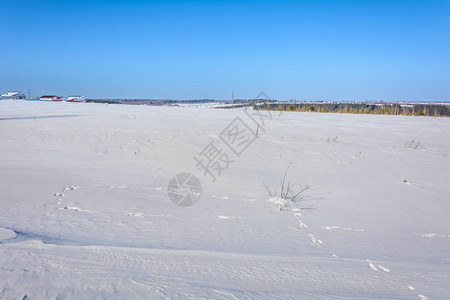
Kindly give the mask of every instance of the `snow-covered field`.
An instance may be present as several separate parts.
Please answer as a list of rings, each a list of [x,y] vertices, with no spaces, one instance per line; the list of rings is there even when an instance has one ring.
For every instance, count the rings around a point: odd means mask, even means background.
[[[238,156],[225,144],[221,133],[242,121],[253,131],[257,126],[249,117],[253,111],[181,107],[166,107],[14,101],[0,101],[0,299],[124,298],[171,299],[349,299],[450,299],[450,119],[440,118],[308,113],[273,113],[258,130],[258,137]],[[179,207],[170,201],[166,188],[174,175],[184,172],[192,173],[200,179],[203,191],[200,200],[191,207]],[[216,145],[232,162],[214,181],[198,167],[196,160],[208,145]],[[268,194],[264,184],[279,191],[279,185],[287,166],[292,162],[286,179],[296,184],[295,189],[309,185],[297,203],[290,203],[282,212]]]

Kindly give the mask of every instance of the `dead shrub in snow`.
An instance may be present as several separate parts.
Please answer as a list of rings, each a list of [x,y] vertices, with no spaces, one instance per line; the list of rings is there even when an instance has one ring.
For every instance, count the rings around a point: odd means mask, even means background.
[[[417,141],[417,142],[413,139],[411,140],[407,140],[404,145],[405,148],[408,149],[414,149],[418,150],[419,149],[423,149],[424,147],[424,146],[420,144],[421,143]]]
[[[294,191],[295,183],[287,182],[286,181],[287,174],[289,169],[292,162],[287,165],[287,167],[283,178],[280,183],[280,192],[278,195],[276,188],[273,192],[265,183],[264,185],[270,197],[279,204],[279,210],[281,211],[287,206],[291,203],[295,203],[303,192],[311,187],[307,185],[303,187],[301,186],[298,192]],[[306,208],[300,208],[303,209],[312,209],[312,206]]]
[[[329,135],[327,141],[327,143],[333,142],[333,143],[337,142],[338,138],[338,136],[332,137]]]
[[[338,138],[340,138],[336,135],[337,136],[333,136],[332,137],[331,132],[326,139],[324,138],[321,139],[321,141],[323,141],[327,143],[328,144],[332,143],[336,143],[338,142]]]

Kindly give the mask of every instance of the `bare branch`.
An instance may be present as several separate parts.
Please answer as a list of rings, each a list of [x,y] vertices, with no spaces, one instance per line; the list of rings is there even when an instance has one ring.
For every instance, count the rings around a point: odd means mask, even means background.
[[[282,190],[281,195],[283,195],[283,191],[285,186],[285,180],[289,169],[291,164],[293,163],[291,162],[290,162],[287,167],[282,181],[281,184]]]
[[[269,188],[265,183],[263,183],[267,191],[271,198],[273,198],[276,194],[276,189],[275,192],[273,195]]]
[[[288,203],[286,200],[281,206],[280,204],[280,209],[278,210],[282,211],[287,205]]]
[[[281,202],[279,206],[279,210],[282,211],[285,207],[289,205],[290,202],[295,202],[299,195],[311,187],[309,186],[301,187],[301,190],[295,194],[294,189],[295,183],[290,182],[290,181],[286,183],[286,178],[290,167],[292,163],[293,162],[290,162],[287,167],[283,178],[280,182],[280,186],[281,190],[279,196],[281,200]],[[268,186],[264,183],[263,184],[271,198],[277,197],[277,189],[273,194],[272,192]],[[303,209],[312,209],[312,205],[308,208],[300,208]]]
[[[292,201],[296,201],[295,200],[299,195],[305,191],[310,188],[310,186],[306,186],[301,190],[294,196],[293,195]]]
[[[280,194],[281,198],[283,198],[284,192],[284,183],[282,180],[280,183],[281,187],[281,191]]]

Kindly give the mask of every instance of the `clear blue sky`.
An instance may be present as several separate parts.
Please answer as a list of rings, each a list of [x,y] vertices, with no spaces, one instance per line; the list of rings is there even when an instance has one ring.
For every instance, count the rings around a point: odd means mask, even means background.
[[[33,97],[45,94],[83,94],[89,98],[147,98],[198,99],[202,98],[229,99],[233,89],[237,98],[253,98],[261,91],[276,99],[319,100],[450,100],[450,1],[248,1],[106,1],[40,1],[0,0],[0,91],[31,89]]]

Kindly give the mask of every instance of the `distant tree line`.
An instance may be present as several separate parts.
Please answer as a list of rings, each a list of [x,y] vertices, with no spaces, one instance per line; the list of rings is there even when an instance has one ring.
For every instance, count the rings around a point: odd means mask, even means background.
[[[122,103],[118,100],[114,99],[86,99],[86,102],[89,103],[99,103],[116,104],[120,104]]]
[[[255,105],[253,109],[265,110],[288,111],[313,112],[338,113],[369,114],[400,115],[419,116],[450,117],[450,105],[440,104],[413,104],[385,103],[376,104],[366,103],[267,103],[264,105]]]
[[[160,99],[162,100],[156,99],[86,99],[86,102],[96,103],[119,104],[124,104],[147,105],[157,105],[155,106],[165,105],[185,103],[190,103],[188,104],[197,103],[207,103],[214,102],[214,100],[207,99],[189,100],[178,100]]]

